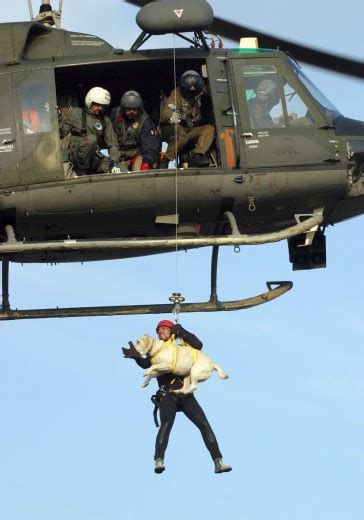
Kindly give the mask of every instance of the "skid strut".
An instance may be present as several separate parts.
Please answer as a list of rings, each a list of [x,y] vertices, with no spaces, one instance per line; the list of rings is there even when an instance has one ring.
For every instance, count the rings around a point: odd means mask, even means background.
[[[230,226],[232,234],[225,236],[219,236],[192,238],[168,238],[93,240],[69,240],[54,242],[26,243],[17,241],[13,228],[9,225],[5,226],[7,241],[0,245],[0,257],[2,261],[2,307],[0,311],[0,320],[5,320],[64,317],[158,314],[175,312],[209,312],[238,310],[250,308],[270,301],[282,295],[291,289],[294,284],[290,281],[275,281],[267,282],[267,291],[253,297],[231,301],[219,301],[217,295],[217,268],[219,245],[231,245],[235,246],[264,244],[284,240],[303,233],[314,234],[323,220],[323,208],[318,208],[310,215],[299,216],[296,224],[283,230],[266,234],[250,235],[244,235],[240,234],[234,215],[230,212],[225,212],[223,216]],[[9,297],[9,259],[21,255],[31,254],[35,252],[58,251],[90,251],[134,249],[167,250],[172,251],[178,244],[179,249],[212,246],[211,273],[211,287],[210,298],[207,302],[186,303],[179,293],[173,293],[170,304],[153,304],[147,305],[87,307],[19,310],[10,308]],[[223,222],[218,227],[221,232]]]
[[[3,258],[2,265],[2,307],[0,313],[0,320],[34,319],[39,318],[89,317],[96,316],[137,315],[171,313],[175,307],[175,299],[172,303],[166,304],[134,305],[87,307],[65,308],[33,309],[23,310],[10,308],[9,299],[9,260]],[[212,251],[211,270],[211,291],[209,300],[205,302],[186,303],[181,301],[178,302],[179,308],[179,312],[206,312],[229,311],[245,309],[253,307],[270,301],[284,294],[292,288],[293,283],[289,281],[283,281],[267,282],[267,291],[253,297],[231,301],[219,301],[217,295],[217,272],[218,252],[219,246],[214,246]]]

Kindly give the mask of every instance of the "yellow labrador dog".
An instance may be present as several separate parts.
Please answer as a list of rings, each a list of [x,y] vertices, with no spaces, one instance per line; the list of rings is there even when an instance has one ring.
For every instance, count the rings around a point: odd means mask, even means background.
[[[172,373],[178,376],[185,376],[182,389],[172,391],[177,394],[186,394],[191,393],[196,389],[199,382],[207,380],[211,375],[213,370],[217,371],[220,378],[225,380],[229,377],[218,364],[213,361],[201,351],[188,346],[178,346],[174,340],[165,342],[161,340],[156,340],[148,335],[142,335],[134,344],[137,351],[142,355],[148,355],[151,360],[152,366],[144,372],[145,381],[142,387],[146,387],[153,377],[157,377],[165,373]]]

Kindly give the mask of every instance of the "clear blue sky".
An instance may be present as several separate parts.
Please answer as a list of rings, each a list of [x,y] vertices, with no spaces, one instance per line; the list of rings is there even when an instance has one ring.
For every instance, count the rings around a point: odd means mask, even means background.
[[[24,321],[1,323],[0,368],[0,518],[6,520],[131,520],[169,518],[176,520],[219,519],[274,520],[364,520],[363,404],[364,400],[363,243],[363,218],[359,218],[327,230],[328,266],[326,270],[291,272],[286,243],[243,248],[238,255],[230,248],[222,250],[219,266],[219,298],[234,299],[262,292],[266,280],[291,279],[295,285],[293,291],[273,302],[244,312],[181,316],[183,325],[202,338],[207,352],[231,375],[227,382],[214,377],[199,387],[197,395],[215,430],[226,462],[234,466],[231,474],[214,475],[210,458],[196,429],[183,415],[178,414],[166,458],[167,472],[157,477],[153,471],[153,450],[156,431],[152,418],[151,387],[141,390],[142,372],[132,362],[121,358],[120,347],[145,332],[153,334],[157,316]],[[175,288],[175,254],[120,262],[57,266],[11,266],[12,305],[21,307],[166,302]],[[363,59],[364,43],[362,35],[362,6],[357,0],[292,2],[260,0],[259,4],[217,0],[212,4],[217,15],[312,45]],[[64,27],[99,35],[116,46],[128,48],[139,33],[133,23],[136,9],[118,0],[64,0]],[[306,72],[344,114],[364,120],[364,83],[305,66]],[[208,298],[210,252],[204,250],[179,254],[179,288],[190,302]],[[2,2],[0,21],[28,19],[27,0]],[[171,46],[171,37],[166,37],[162,44]]]

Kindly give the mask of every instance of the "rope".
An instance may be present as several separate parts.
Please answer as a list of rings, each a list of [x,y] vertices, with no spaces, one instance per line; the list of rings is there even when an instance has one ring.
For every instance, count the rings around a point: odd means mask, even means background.
[[[177,145],[178,141],[177,136],[177,126],[175,123],[175,187],[175,214],[176,218],[175,229],[175,238],[176,242],[175,253],[175,292],[178,293],[178,281],[179,283],[178,274],[178,176],[178,171],[177,167],[178,157]],[[175,107],[177,107],[177,84],[176,61],[176,53],[175,34],[173,34],[173,71],[174,75]]]
[[[178,289],[179,281],[178,250],[178,182],[178,152],[177,145],[178,143],[177,124],[174,125],[175,137],[175,216],[176,220],[175,223],[175,239],[176,243],[175,250],[175,293],[171,294],[175,305],[172,310],[176,323],[178,323],[179,319],[180,306],[179,301],[174,297],[179,294]],[[175,100],[174,98],[175,110],[177,106],[177,82],[176,59],[176,51],[175,34],[173,34],[173,64],[174,84]]]

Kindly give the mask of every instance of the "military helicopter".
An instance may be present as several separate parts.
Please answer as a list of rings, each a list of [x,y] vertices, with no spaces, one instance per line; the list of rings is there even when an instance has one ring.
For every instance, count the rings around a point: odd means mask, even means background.
[[[61,29],[62,0],[57,11],[43,0],[39,14],[30,21],[0,24],[0,92],[3,108],[0,115],[1,153],[0,204],[2,279],[1,320],[56,317],[162,313],[176,309],[185,312],[202,312],[243,309],[270,301],[292,288],[292,282],[267,282],[268,291],[254,297],[226,302],[217,299],[217,267],[219,246],[226,245],[262,244],[282,240],[288,240],[289,259],[294,270],[320,268],[326,265],[325,227],[361,214],[364,210],[363,160],[364,156],[364,123],[344,117],[304,74],[295,59],[360,77],[364,76],[364,64],[310,49],[256,32],[262,47],[247,29],[214,17],[212,6],[203,0],[127,1],[141,8],[135,19],[142,32],[128,51],[116,49],[99,37]],[[148,113],[159,107],[161,93],[173,90],[180,74],[189,69],[200,71],[208,86],[217,137],[210,153],[210,165],[204,168],[185,167],[176,156],[176,168],[115,174],[99,174],[75,177],[67,177],[68,145],[59,138],[59,112],[66,115],[72,107],[83,106],[85,94],[92,86],[101,85],[109,91],[116,105],[122,92],[132,86],[142,94]],[[19,310],[9,307],[9,262],[38,263],[77,262],[126,258],[212,246],[210,299],[206,302],[187,303],[179,293],[173,293],[168,304]],[[262,124],[254,120],[252,110],[262,81],[273,82],[279,89],[267,118]],[[142,46],[151,36],[172,33],[188,42],[189,48],[146,50]],[[241,37],[239,49],[224,49],[220,44],[222,36],[236,40]],[[293,54],[275,50],[276,46]]]

